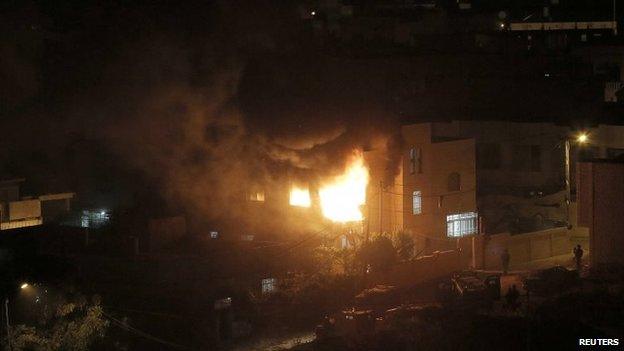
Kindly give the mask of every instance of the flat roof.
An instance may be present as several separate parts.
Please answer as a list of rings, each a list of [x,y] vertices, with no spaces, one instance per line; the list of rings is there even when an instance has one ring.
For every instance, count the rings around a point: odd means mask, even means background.
[[[0,185],[10,184],[15,183],[20,183],[25,181],[25,178],[13,178],[11,179],[6,179],[0,180]]]
[[[74,197],[76,193],[66,193],[50,194],[42,195],[37,198],[42,201],[61,200],[66,199],[70,199]]]

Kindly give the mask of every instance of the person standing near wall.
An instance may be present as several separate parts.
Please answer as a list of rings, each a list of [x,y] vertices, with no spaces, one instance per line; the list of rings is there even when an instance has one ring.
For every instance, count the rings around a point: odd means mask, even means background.
[[[510,259],[510,255],[508,249],[504,249],[502,253],[501,254],[501,259],[503,270],[503,274],[505,274],[505,276],[508,272]]]
[[[582,260],[582,259],[584,252],[582,249],[580,244],[576,246],[573,251],[577,270],[580,275]]]

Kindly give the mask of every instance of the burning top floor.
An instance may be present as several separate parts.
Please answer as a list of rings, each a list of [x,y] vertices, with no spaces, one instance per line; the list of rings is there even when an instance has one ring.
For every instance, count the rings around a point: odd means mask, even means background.
[[[304,185],[293,183],[290,188],[289,199],[290,206],[309,208],[314,205],[318,206],[323,217],[332,221],[342,223],[346,222],[361,221],[363,216],[361,207],[366,204],[366,188],[368,184],[369,176],[369,171],[365,164],[362,152],[356,151],[347,163],[341,173],[321,179],[318,183],[314,199],[311,193],[310,185]]]
[[[335,225],[358,224],[364,219],[363,209],[366,203],[366,192],[369,180],[369,171],[361,151],[354,151],[337,173],[326,176],[319,176],[311,172],[307,174],[288,175],[282,174],[267,182],[250,185],[247,190],[245,205],[240,207],[240,213],[232,213],[232,217],[239,219],[221,226],[220,231],[243,235],[253,235],[257,238],[262,237],[291,237],[298,234],[318,232]]]

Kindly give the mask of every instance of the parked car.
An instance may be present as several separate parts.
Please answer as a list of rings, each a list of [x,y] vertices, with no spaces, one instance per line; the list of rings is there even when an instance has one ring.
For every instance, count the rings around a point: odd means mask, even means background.
[[[566,268],[562,266],[556,266],[551,268],[540,270],[533,273],[526,277],[523,282],[525,290],[532,294],[543,295],[555,294],[572,288],[580,282],[577,272]]]

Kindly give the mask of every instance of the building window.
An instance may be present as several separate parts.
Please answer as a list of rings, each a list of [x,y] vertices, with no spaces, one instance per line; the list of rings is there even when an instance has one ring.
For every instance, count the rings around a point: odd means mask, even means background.
[[[277,279],[275,278],[265,278],[267,279],[262,279],[262,294],[268,294],[273,293],[277,291]]]
[[[419,148],[411,148],[410,151],[410,172],[411,174],[422,173],[421,151],[421,149]]]
[[[478,233],[477,232],[477,220],[478,216],[476,212],[467,212],[463,213],[447,215],[447,237],[460,237]]]
[[[421,214],[422,212],[422,196],[421,191],[417,191],[419,190],[413,192],[413,214]]]
[[[500,144],[490,143],[481,143],[477,145],[477,162],[478,168],[483,169],[489,169],[493,170],[501,168],[501,149]]]
[[[541,172],[542,168],[541,163],[542,159],[541,154],[541,146],[537,145],[532,145],[530,150],[531,156],[531,171],[536,172]]]
[[[447,190],[450,191],[460,191],[461,187],[461,181],[460,174],[456,172],[452,172],[448,177],[447,182]]]
[[[253,191],[249,193],[249,201],[254,202],[264,202],[265,200],[265,195],[264,191]]]
[[[211,239],[216,239],[220,236],[219,235],[218,231],[211,231],[210,234]]]

